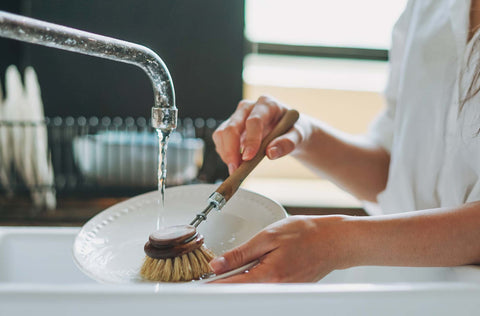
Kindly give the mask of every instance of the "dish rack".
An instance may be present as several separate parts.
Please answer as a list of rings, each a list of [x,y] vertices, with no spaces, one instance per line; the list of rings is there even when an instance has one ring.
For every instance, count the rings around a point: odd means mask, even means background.
[[[28,187],[13,166],[8,166],[8,186],[0,184],[0,201],[14,197],[27,197],[32,190],[54,189],[58,198],[64,196],[94,197],[101,196],[129,196],[153,190],[157,188],[158,138],[155,130],[150,126],[149,119],[142,117],[104,117],[100,118],[96,117],[48,117],[42,122],[24,122],[0,121],[0,130],[26,129],[41,125],[47,129],[49,151],[54,173],[54,185],[39,184],[34,188]],[[178,127],[170,139],[167,154],[167,186],[191,183],[212,183],[227,176],[227,170],[216,153],[212,138],[212,134],[221,121],[210,118],[184,118],[178,120]]]

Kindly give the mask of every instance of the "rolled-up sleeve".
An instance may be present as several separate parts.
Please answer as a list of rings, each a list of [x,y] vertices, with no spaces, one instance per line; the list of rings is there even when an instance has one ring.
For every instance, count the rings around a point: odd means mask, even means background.
[[[392,108],[387,105],[385,109],[381,112],[369,126],[368,136],[371,141],[377,145],[381,146],[389,152],[391,152],[393,142],[394,130],[394,112]]]

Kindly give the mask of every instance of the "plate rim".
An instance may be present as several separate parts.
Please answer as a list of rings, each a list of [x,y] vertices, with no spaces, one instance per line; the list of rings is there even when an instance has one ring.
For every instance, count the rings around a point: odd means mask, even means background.
[[[80,253],[79,245],[89,237],[93,239],[96,236],[91,231],[97,231],[120,215],[117,214],[120,212],[127,214],[130,210],[126,205],[130,205],[133,203],[142,201],[146,196],[158,194],[159,190],[153,190],[130,198],[121,202],[115,204],[101,211],[89,219],[80,229],[77,233],[74,240],[71,253],[75,264],[85,275],[98,282],[108,284],[132,284],[136,283],[140,284],[143,282],[116,282],[92,273],[81,264],[81,257],[86,257]],[[271,211],[271,214],[274,219],[272,223],[285,218],[289,216],[284,207],[277,201],[257,192],[240,187],[231,200],[240,198],[246,194],[254,196],[263,204],[270,204],[271,206],[265,208]],[[196,187],[209,188],[213,193],[220,184],[202,184],[192,184],[175,186],[167,188],[167,195],[169,191],[181,190],[185,188],[192,189]],[[208,195],[204,198],[207,202]],[[153,284],[162,282],[150,282]]]

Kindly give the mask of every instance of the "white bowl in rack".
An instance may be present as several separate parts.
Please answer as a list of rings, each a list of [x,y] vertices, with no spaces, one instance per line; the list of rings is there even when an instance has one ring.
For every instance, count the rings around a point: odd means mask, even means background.
[[[89,181],[93,181],[104,186],[156,187],[158,179],[159,143],[158,136],[153,133],[141,132],[109,131],[91,135],[79,136],[73,140],[73,152],[75,162],[83,176]],[[167,184],[172,185],[178,185],[187,183],[195,179],[203,163],[204,141],[198,138],[183,138],[175,132],[168,141],[167,160]]]

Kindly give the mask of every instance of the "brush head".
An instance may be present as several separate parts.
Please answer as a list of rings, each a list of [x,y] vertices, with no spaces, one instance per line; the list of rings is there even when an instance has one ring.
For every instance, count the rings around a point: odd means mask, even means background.
[[[144,280],[159,282],[184,282],[201,279],[212,273],[209,263],[214,257],[214,254],[204,246],[201,247],[181,256],[164,259],[153,259],[147,255],[141,268],[140,274]]]
[[[175,246],[183,243],[189,239],[197,233],[195,227],[191,225],[177,225],[173,226],[163,227],[160,229],[155,231],[149,236],[149,240],[154,246],[159,247]]]
[[[145,244],[144,249],[145,253],[150,257],[154,259],[164,259],[181,256],[184,254],[191,252],[199,248],[203,245],[204,240],[203,236],[197,233],[195,227],[188,225],[177,225],[163,228],[152,233],[149,237],[149,241]]]
[[[154,281],[170,282],[187,281],[198,279],[211,272],[211,269],[208,263],[214,256],[212,252],[206,248],[203,244],[204,239],[202,235],[198,234],[195,227],[190,225],[177,225],[163,228],[152,233],[144,247],[146,257],[140,273],[144,279]]]

